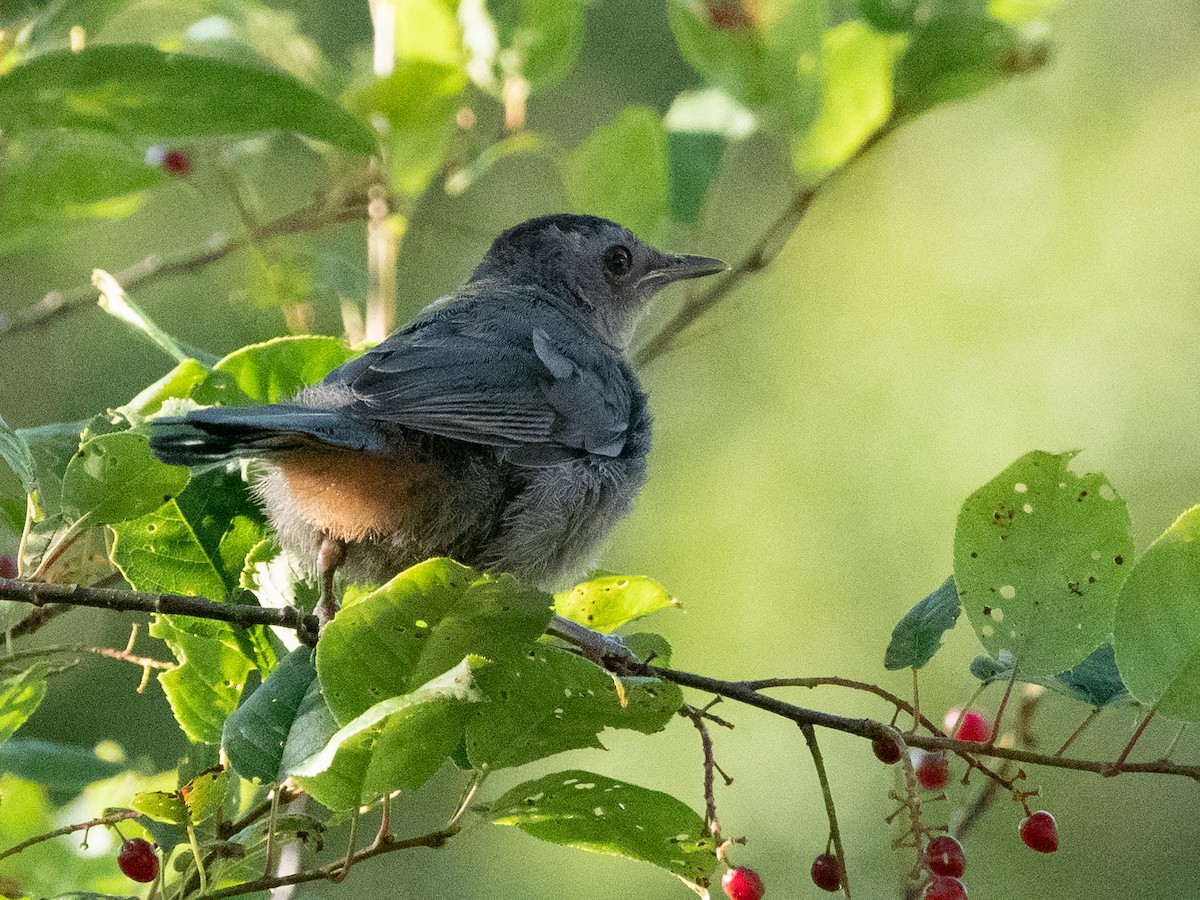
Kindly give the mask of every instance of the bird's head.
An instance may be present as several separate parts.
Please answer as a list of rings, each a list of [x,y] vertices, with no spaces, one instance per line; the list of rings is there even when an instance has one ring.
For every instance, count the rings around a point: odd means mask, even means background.
[[[622,349],[628,346],[638,319],[655,293],[675,281],[716,274],[729,268],[724,262],[707,257],[664,253],[641,242],[630,230],[606,219],[586,215],[562,214],[534,218],[509,229],[496,238],[471,280],[502,279],[514,284],[536,286],[567,300],[588,317],[606,339]]]

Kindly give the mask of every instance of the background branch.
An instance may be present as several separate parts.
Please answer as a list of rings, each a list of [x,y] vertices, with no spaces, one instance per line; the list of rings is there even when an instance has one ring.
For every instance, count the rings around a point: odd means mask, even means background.
[[[348,195],[320,198],[310,205],[282,216],[238,237],[221,232],[215,233],[201,245],[170,256],[152,254],[113,275],[128,293],[168,277],[192,272],[222,260],[240,250],[277,237],[310,231],[350,221],[365,220],[367,213],[367,198],[363,192]],[[89,281],[68,289],[49,292],[38,301],[6,315],[0,315],[0,337],[25,331],[51,320],[94,305],[96,290]]]
[[[680,335],[737,287],[746,277],[759,273],[773,261],[786,245],[816,198],[837,175],[866,154],[899,124],[896,118],[888,120],[866,139],[842,165],[832,170],[816,182],[798,190],[780,216],[768,227],[746,255],[727,272],[713,280],[711,286],[690,296],[669,321],[635,353],[636,365],[645,366],[670,350]]]

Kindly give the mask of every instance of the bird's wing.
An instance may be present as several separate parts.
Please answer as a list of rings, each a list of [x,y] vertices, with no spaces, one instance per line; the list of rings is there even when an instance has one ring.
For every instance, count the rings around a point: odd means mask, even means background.
[[[623,451],[631,417],[633,385],[631,372],[616,354],[582,339],[578,326],[544,306],[538,315],[530,316],[527,309],[508,316],[505,303],[483,300],[456,303],[430,314],[331,376],[352,390],[357,411],[378,422],[478,444],[512,448],[510,458],[524,465],[545,465],[585,453],[614,457]]]

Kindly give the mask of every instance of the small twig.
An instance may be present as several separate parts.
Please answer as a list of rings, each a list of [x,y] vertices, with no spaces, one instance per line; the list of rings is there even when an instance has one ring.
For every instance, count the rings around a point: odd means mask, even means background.
[[[103,816],[83,822],[65,826],[50,832],[37,835],[7,849],[0,853],[0,861],[13,856],[35,845],[52,839],[79,831],[87,831],[92,828],[112,824],[138,817],[142,814],[135,810],[126,809],[113,811]]]
[[[32,634],[54,619],[74,609],[72,605],[61,604],[37,608],[8,632],[9,639],[14,639]]]
[[[710,287],[691,296],[674,315],[636,354],[636,365],[647,365],[670,350],[679,336],[737,287],[746,277],[759,273],[769,265],[783,249],[818,195],[845,169],[865,155],[900,123],[892,117],[865,140],[843,164],[812,184],[799,189],[782,213],[765,231],[745,256],[726,273],[715,280]]]
[[[360,194],[321,198],[312,204],[268,222],[251,234],[232,237],[222,232],[215,233],[204,243],[169,257],[152,254],[113,275],[128,293],[174,275],[190,273],[222,260],[252,244],[282,236],[315,230],[332,225],[364,219],[366,215],[366,197]],[[48,321],[95,305],[95,290],[90,282],[69,289],[49,292],[38,301],[7,315],[0,315],[0,337],[21,332],[43,324]]]
[[[1096,707],[1090,711],[1088,715],[1075,730],[1058,749],[1053,755],[1060,758],[1066,750],[1072,745],[1079,736],[1081,736],[1102,711],[1102,707]]]
[[[990,747],[994,745],[1000,733],[1000,728],[1003,716],[1010,698],[1013,687],[1016,682],[1017,674],[1017,668],[1015,660],[1012,671],[1000,703],[995,717],[991,734],[986,746]]]
[[[1116,774],[1120,772],[1126,760],[1156,714],[1158,707],[1157,702],[1142,720],[1134,732],[1127,744],[1111,767],[1112,772],[1107,774]]]
[[[224,898],[265,891],[275,888],[321,880],[336,881],[344,860],[338,860],[314,870],[282,876],[266,877],[212,892],[206,896],[206,900],[220,900]],[[356,864],[369,858],[391,852],[419,847],[439,848],[462,830],[457,827],[438,830],[419,837],[398,840],[393,839],[378,847],[363,849],[354,854],[352,862]]]
[[[716,845],[721,845],[720,827],[717,815],[714,784],[714,773],[720,768],[716,765],[712,740],[704,721],[706,713],[694,707],[685,704],[680,710],[680,714],[688,718],[699,732],[704,760],[704,773],[703,786],[705,801],[705,826],[714,839]],[[732,782],[731,778],[722,771],[722,775],[728,787]]]
[[[829,838],[833,845],[841,876],[841,887],[846,900],[852,900],[846,865],[845,856],[836,815],[836,810],[831,788],[813,726],[807,723],[800,723],[800,727],[810,750],[824,799],[829,826]]]
[[[1182,722],[1179,726],[1176,732],[1162,756],[1163,759],[1170,759],[1188,727],[1189,722]]]

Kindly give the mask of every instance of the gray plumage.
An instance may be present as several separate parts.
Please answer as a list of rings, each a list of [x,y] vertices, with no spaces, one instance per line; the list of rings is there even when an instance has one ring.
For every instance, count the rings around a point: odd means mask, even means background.
[[[615,223],[589,216],[559,215],[530,220],[500,235],[470,279],[453,294],[434,303],[416,321],[283,405],[204,409],[155,422],[150,445],[166,463],[195,465],[240,457],[262,458],[264,466],[256,487],[284,547],[330,574],[330,564],[314,562],[331,544],[352,578],[379,581],[429,556],[446,555],[484,570],[509,571],[546,586],[586,565],[595,545],[628,510],[645,477],[652,428],[645,394],[624,356],[635,324],[651,295],[671,281],[715,273],[725,267],[715,259],[663,255]]]

